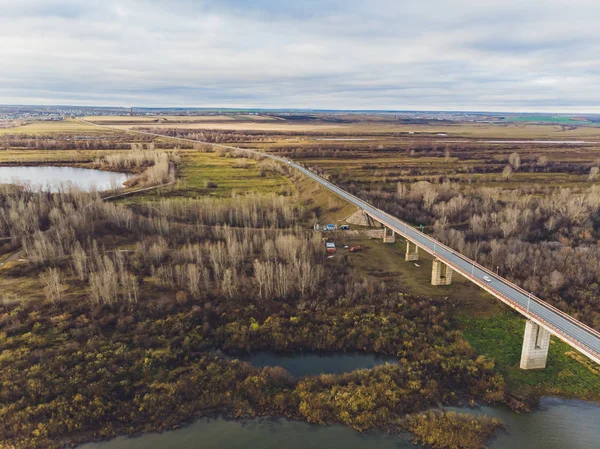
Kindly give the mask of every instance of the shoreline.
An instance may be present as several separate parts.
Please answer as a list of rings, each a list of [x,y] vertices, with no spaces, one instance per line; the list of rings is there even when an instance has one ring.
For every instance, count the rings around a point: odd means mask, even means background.
[[[333,426],[338,426],[361,435],[378,435],[396,437],[410,441],[413,446],[422,448],[428,447],[413,443],[414,433],[395,427],[389,427],[378,429],[373,429],[361,432],[341,423],[320,424],[310,423],[300,418],[267,415],[252,417],[236,417],[215,411],[199,415],[174,425],[168,426],[158,430],[152,430],[127,433],[118,433],[112,436],[101,438],[77,438],[65,442],[64,448],[79,448],[84,445],[92,443],[104,443],[119,438],[134,439],[154,434],[159,435],[187,428],[202,420],[210,421],[221,420],[240,424],[261,423],[267,422],[274,423],[280,422],[305,424],[317,428],[325,428]],[[478,402],[475,406],[464,405],[451,405],[427,409],[417,413],[425,413],[429,411],[448,411],[470,415],[474,417],[481,416],[491,416],[485,412],[485,408],[496,408],[500,409],[504,407],[514,414],[526,414],[546,411],[557,406],[566,406],[580,408],[590,407],[595,408],[600,408],[600,401],[591,401],[553,396],[543,396],[535,408],[528,412],[516,412],[506,404],[499,404],[491,405]],[[510,428],[503,424],[502,429],[496,431],[485,440],[488,444],[495,439],[503,432],[510,434]]]

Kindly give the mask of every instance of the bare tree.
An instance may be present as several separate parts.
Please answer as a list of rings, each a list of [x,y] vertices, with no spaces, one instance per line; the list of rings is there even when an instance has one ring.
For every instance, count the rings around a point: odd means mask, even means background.
[[[209,245],[208,250],[215,278],[216,281],[221,281],[226,264],[226,250],[225,245],[221,242],[215,244]]]
[[[203,272],[199,266],[195,264],[187,264],[186,267],[187,282],[189,291],[193,298],[197,299],[201,298],[201,291],[202,278]]]
[[[521,160],[519,155],[517,152],[513,152],[509,157],[509,163],[515,171],[519,169],[521,165]]]
[[[221,287],[224,293],[226,293],[229,298],[233,299],[237,295],[238,291],[238,278],[235,269],[227,268],[224,273]]]
[[[553,291],[558,291],[564,284],[565,279],[563,274],[557,270],[554,270],[550,275],[548,281],[548,285],[552,292]]]
[[[259,290],[259,297],[262,299],[271,299],[273,290],[274,267],[271,262],[261,262],[255,259],[254,264],[254,278]]]
[[[59,270],[55,268],[50,268],[44,272],[40,274],[40,280],[44,287],[44,292],[47,298],[53,302],[57,302],[61,299],[62,293],[64,290],[64,286],[62,283],[62,276]]]
[[[434,186],[431,187],[433,188],[429,189],[428,189],[424,192],[423,197],[424,205],[426,209],[431,210],[432,207],[435,201],[438,197],[438,193]]]
[[[81,244],[77,241],[74,249],[71,256],[72,260],[72,264],[75,272],[78,278],[82,281],[86,280],[87,274],[87,260],[88,258],[86,253],[81,246]]]

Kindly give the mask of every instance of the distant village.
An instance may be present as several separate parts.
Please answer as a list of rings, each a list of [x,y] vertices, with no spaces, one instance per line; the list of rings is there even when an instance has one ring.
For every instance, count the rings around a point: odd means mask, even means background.
[[[94,116],[215,116],[244,114],[245,115],[270,115],[290,119],[298,118],[319,120],[328,117],[336,120],[353,121],[353,116],[377,115],[386,121],[393,121],[409,123],[454,122],[489,123],[500,124],[513,121],[561,124],[565,123],[578,124],[595,124],[600,123],[600,114],[545,114],[482,112],[442,111],[342,110],[283,109],[201,108],[167,108],[67,106],[0,105],[0,120],[63,120],[67,118]]]

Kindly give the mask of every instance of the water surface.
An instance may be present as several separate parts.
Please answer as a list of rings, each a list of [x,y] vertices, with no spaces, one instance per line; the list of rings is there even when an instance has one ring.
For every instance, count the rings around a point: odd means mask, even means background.
[[[120,437],[107,441],[81,445],[78,449],[359,449],[406,449],[420,447],[413,445],[407,435],[391,436],[380,433],[362,434],[340,425],[320,426],[285,420],[250,420],[246,422],[203,418],[183,428],[158,434],[148,433],[134,438]],[[507,430],[499,432],[488,444],[489,449],[598,449],[600,440],[600,405],[585,402],[545,398],[541,404],[541,409],[529,414],[517,414],[504,407],[481,407],[477,409],[447,408],[476,415],[483,414],[500,418],[506,426]]]
[[[226,420],[220,418],[214,419],[202,418],[187,427],[159,434],[151,433],[132,438],[120,437],[105,442],[89,443],[78,447],[77,449],[403,449],[416,448],[410,442],[408,437],[395,437],[382,434],[362,434],[340,425],[326,427],[285,420],[252,420],[245,422]]]
[[[489,449],[509,449],[513,448],[536,449],[600,449],[600,404],[574,400],[568,400],[556,398],[542,398],[539,409],[531,413],[519,414],[513,412],[506,407],[496,407],[484,406],[468,412],[476,415],[483,414],[498,418],[505,424],[506,430],[499,433],[495,439],[488,445]],[[453,409],[459,411],[465,412],[465,409]]]
[[[48,166],[12,166],[8,167],[0,167],[0,183],[30,184],[33,189],[42,189],[48,191],[57,191],[60,186],[65,185],[71,185],[83,190],[88,191],[94,189],[100,191],[123,187],[123,183],[129,178],[129,175],[122,173],[72,167]]]
[[[274,366],[279,366],[284,368],[294,376],[299,377],[323,374],[340,374],[350,372],[359,369],[369,369],[382,364],[389,363],[397,363],[397,358],[393,357],[382,357],[371,354],[353,353],[346,354],[322,355],[311,353],[301,354],[280,354],[267,351],[259,351],[247,354],[236,355],[235,358],[248,362],[257,367]]]

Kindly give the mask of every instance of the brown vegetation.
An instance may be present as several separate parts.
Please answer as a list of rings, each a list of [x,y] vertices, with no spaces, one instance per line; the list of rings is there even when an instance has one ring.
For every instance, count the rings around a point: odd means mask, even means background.
[[[503,427],[499,420],[485,416],[477,417],[467,414],[452,412],[436,412],[430,411],[422,414],[408,416],[405,420],[405,427],[415,435],[415,443],[423,444],[434,449],[480,449],[485,447],[484,442],[499,429]]]
[[[328,260],[319,237],[304,229],[320,214],[320,207],[293,195],[233,195],[228,198],[185,198],[185,189],[175,195],[120,204],[103,202],[97,195],[64,190],[53,194],[6,186],[0,188],[0,237],[12,238],[0,251],[21,249],[28,261],[3,268],[4,277],[26,273],[40,283],[45,300],[0,303],[0,446],[46,448],[119,434],[165,429],[195,417],[219,413],[232,417],[279,416],[321,424],[340,423],[359,430],[409,428],[419,441],[435,447],[476,448],[500,426],[493,420],[422,411],[461,400],[504,401],[504,382],[491,360],[477,356],[453,325],[451,305],[445,301],[400,293],[398,285],[355,271],[343,256]],[[399,140],[400,134],[389,133],[383,140],[364,142],[324,142],[325,131],[292,133],[307,140],[286,142],[284,133],[251,131],[160,129],[168,135],[256,146],[304,161],[345,188],[400,217],[425,226],[441,240],[507,276],[594,325],[599,326],[597,281],[599,189],[586,184],[596,176],[596,161],[583,149],[584,159],[571,162],[563,153],[520,148],[514,145],[438,144],[429,139]],[[216,349],[232,354],[257,350],[296,352],[366,352],[396,356],[399,363],[338,375],[324,375],[296,379],[280,367],[260,369],[217,354]],[[180,144],[165,140],[157,150],[142,136],[131,145],[131,139],[76,139],[60,148],[126,150],[96,155],[88,161],[102,168],[142,173],[141,184],[172,181],[173,149]],[[251,162],[243,151],[217,150],[212,158],[236,158],[235,172],[259,168],[259,174],[289,174],[287,167],[259,157]],[[523,176],[577,176],[571,191],[558,191],[552,183],[515,185]],[[47,136],[7,136],[0,145],[53,148],[62,144]],[[223,180],[207,177],[196,183],[218,190]],[[191,152],[213,152],[207,145],[184,143]]]
[[[449,328],[447,305],[423,298],[402,295],[377,280],[353,273],[343,259],[327,260],[319,236],[296,228],[305,212],[284,197],[251,195],[226,201],[175,199],[130,207],[103,202],[95,196],[76,193],[47,194],[16,189],[3,191],[0,200],[6,207],[3,224],[5,234],[19,233],[31,273],[39,273],[48,301],[0,305],[0,383],[5,386],[0,393],[0,442],[17,448],[62,447],[64,443],[145,430],[160,430],[194,417],[218,412],[231,416],[282,416],[317,423],[342,423],[361,431],[392,426],[400,417],[441,403],[452,403],[462,398],[496,401],[504,399],[503,380],[493,372],[493,364],[477,358],[457,333]],[[215,348],[227,351],[363,351],[397,356],[399,363],[337,376],[326,375],[295,380],[281,368],[257,369],[212,355]],[[137,244],[126,251],[110,245],[112,235]]]
[[[147,186],[167,183],[175,181],[174,165],[170,161],[175,163],[179,162],[179,157],[176,153],[169,154],[163,151],[157,151],[152,143],[146,145],[145,150],[142,144],[133,143],[131,152],[110,154],[96,160],[94,164],[95,168],[106,170],[110,170],[125,171],[139,173],[139,175],[128,180],[126,184],[130,187],[136,186]]]

